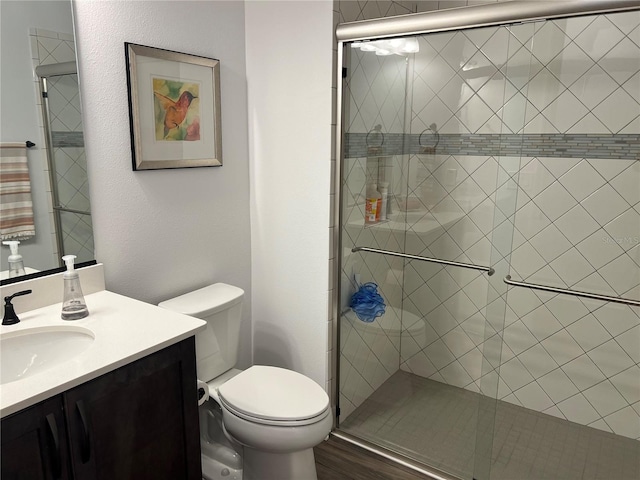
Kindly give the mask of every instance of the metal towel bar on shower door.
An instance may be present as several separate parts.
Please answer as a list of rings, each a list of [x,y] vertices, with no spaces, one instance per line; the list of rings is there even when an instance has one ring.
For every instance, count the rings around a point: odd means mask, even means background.
[[[555,293],[566,294],[574,296],[599,300],[635,306],[640,306],[640,301],[621,297],[616,297],[592,293],[547,286],[512,280],[510,275],[508,275],[504,278],[504,282],[509,285],[523,287]]]
[[[373,248],[356,246],[352,248],[352,252],[356,252],[361,251],[393,256],[415,260],[425,261],[439,264],[484,271],[490,276],[494,274],[495,270],[491,267],[477,265],[445,260],[402,253]]]

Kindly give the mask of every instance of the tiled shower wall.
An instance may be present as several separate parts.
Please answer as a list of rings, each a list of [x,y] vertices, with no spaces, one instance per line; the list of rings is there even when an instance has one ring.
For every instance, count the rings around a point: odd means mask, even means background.
[[[639,129],[640,18],[638,12],[425,36],[414,62],[408,149],[396,158],[406,166],[395,169],[397,178],[408,177],[409,195],[417,205],[408,215],[405,252],[497,267],[490,283],[485,275],[413,261],[402,272],[402,263],[370,254],[345,255],[343,285],[359,270],[362,281],[375,280],[390,305],[398,306],[399,290],[404,281],[404,310],[416,316],[402,319],[402,340],[396,341],[395,322],[388,322],[373,335],[364,336],[357,321],[343,321],[342,337],[358,348],[350,354],[342,341],[343,358],[350,358],[341,369],[342,404],[355,408],[379,382],[380,363],[391,374],[394,363],[384,349],[400,345],[400,368],[449,384],[477,391],[526,407],[633,438],[640,438],[640,316],[637,308],[540,293],[520,288],[507,289],[501,281],[505,274],[527,281],[632,298],[640,298],[640,167],[637,150]],[[522,155],[506,156],[503,142],[493,154],[471,155],[451,145],[447,137],[464,136],[481,144],[497,134],[521,135],[522,139],[541,139]],[[373,227],[344,235],[343,245],[363,245],[402,250],[405,239],[390,223]],[[444,145],[421,153],[416,137],[435,122]],[[344,175],[350,192],[366,181],[367,157],[345,159],[350,168],[361,169],[358,182]],[[584,153],[579,141],[592,141],[598,135],[604,140],[594,157]],[[504,340],[499,358],[486,347],[497,339]],[[498,372],[501,378],[495,391],[482,382]],[[376,339],[383,335],[390,341],[377,340],[384,348],[363,339]],[[578,139],[573,145],[563,133]]]
[[[90,211],[90,207],[82,126],[82,119],[77,75],[51,76],[48,82],[49,117],[55,160],[58,195],[61,206],[82,211]],[[54,261],[57,265],[62,254],[73,254],[78,257],[76,262],[91,260],[95,257],[94,250],[91,216],[63,212],[61,218],[65,252],[58,252],[55,237],[51,188],[49,184],[49,207],[52,229],[51,235],[54,248]],[[49,31],[33,27],[30,31],[31,48],[34,71],[36,66],[76,61],[74,34]],[[34,75],[36,96],[41,122],[43,122],[39,79]],[[39,146],[46,155],[45,134],[44,130]],[[48,176],[48,165],[46,160],[43,164]]]

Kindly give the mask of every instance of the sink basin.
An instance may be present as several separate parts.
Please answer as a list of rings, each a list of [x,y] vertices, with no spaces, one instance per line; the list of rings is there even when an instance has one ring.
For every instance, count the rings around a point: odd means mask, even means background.
[[[84,351],[91,345],[95,338],[92,332],[86,328],[74,326],[53,326],[28,329],[14,332],[3,333],[0,339],[0,384],[6,384],[45,371],[69,361]]]

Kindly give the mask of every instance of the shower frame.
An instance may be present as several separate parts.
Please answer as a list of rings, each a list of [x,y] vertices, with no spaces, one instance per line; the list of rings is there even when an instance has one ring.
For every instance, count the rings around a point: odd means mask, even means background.
[[[77,75],[77,65],[75,61],[40,65],[34,69],[39,80],[40,90],[40,94],[42,98],[42,104],[43,122],[47,152],[46,156],[47,160],[47,166],[49,173],[49,177],[55,234],[56,250],[59,254],[55,257],[59,267],[65,267],[61,257],[64,252],[64,238],[62,224],[62,212],[72,213],[79,215],[91,215],[90,212],[73,209],[61,206],[58,189],[58,182],[55,162],[54,145],[50,121],[50,114],[48,90],[48,79],[52,77],[68,75]]]
[[[342,211],[343,195],[342,186],[344,157],[342,149],[343,129],[345,111],[343,107],[344,91],[345,48],[352,42],[374,40],[484,27],[509,25],[578,16],[638,10],[637,0],[562,0],[558,1],[510,1],[397,16],[338,24],[336,31],[337,49],[336,110],[335,151],[336,165],[334,182],[337,199],[334,205],[334,213],[338,228],[334,229],[333,243],[336,252],[335,277],[340,278],[338,271],[343,262],[342,239]],[[339,430],[340,358],[341,287],[337,285],[332,299],[333,327],[336,339],[333,355],[334,400],[336,407],[336,424],[332,435],[437,480],[451,480],[455,477],[405,457],[393,451]]]

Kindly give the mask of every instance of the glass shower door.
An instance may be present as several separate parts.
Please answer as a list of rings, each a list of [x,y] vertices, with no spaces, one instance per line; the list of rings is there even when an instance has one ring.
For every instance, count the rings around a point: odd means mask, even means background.
[[[640,474],[640,373],[639,362],[640,307],[533,289],[538,285],[638,300],[640,296],[639,234],[640,230],[640,163],[636,144],[640,130],[640,46],[636,38],[640,27],[640,12],[635,12],[566,18],[510,27],[511,36],[522,45],[522,58],[529,55],[529,73],[519,91],[526,99],[525,127],[518,133],[522,140],[522,154],[517,177],[515,210],[509,218],[513,234],[508,249],[508,272],[512,280],[528,284],[510,287],[504,298],[506,307],[494,433],[492,437],[490,479],[534,478],[538,479],[637,478]],[[510,58],[507,69],[516,72],[521,68],[515,57]]]
[[[94,259],[94,249],[89,197],[86,159],[85,154],[78,81],[76,72],[67,74],[51,75],[41,79],[47,123],[48,150],[51,191],[58,257],[68,254],[77,255],[77,263]]]

